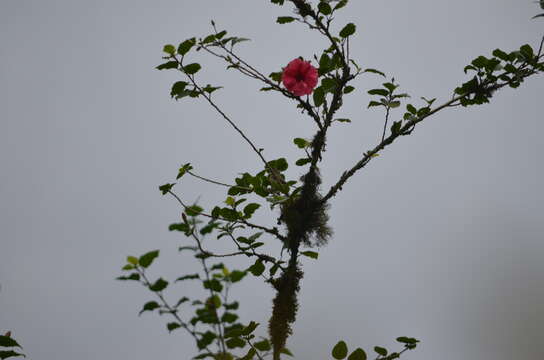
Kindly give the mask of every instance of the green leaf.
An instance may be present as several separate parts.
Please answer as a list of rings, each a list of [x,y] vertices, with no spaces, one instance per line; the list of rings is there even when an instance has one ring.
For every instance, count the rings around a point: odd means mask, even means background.
[[[318,253],[313,251],[305,251],[300,253],[303,255],[309,257],[313,259],[318,259]]]
[[[330,5],[328,3],[324,2],[320,2],[318,5],[318,9],[321,13],[325,15],[329,15],[332,13],[332,9]]]
[[[168,44],[163,46],[163,52],[164,52],[170,55],[174,55],[176,51],[176,49],[174,45]]]
[[[388,90],[384,89],[373,89],[368,91],[368,94],[373,95],[387,96],[391,93]]]
[[[176,180],[182,177],[189,171],[193,169],[193,168],[190,163],[185,163],[187,164],[182,165],[179,170],[177,175]],[[187,84],[186,82],[185,84]]]
[[[356,25],[352,23],[348,23],[340,32],[339,35],[343,38],[345,38],[354,34],[356,30]]]
[[[212,280],[207,280],[203,281],[203,285],[205,289],[210,289],[217,292],[221,292],[223,288],[223,285],[216,279],[210,279]]]
[[[0,335],[0,346],[5,347],[18,347],[22,349],[22,348],[15,340],[8,336],[4,336]]]
[[[252,360],[256,354],[256,350],[254,348],[250,348],[246,355],[242,356],[244,357],[239,358],[239,360]]]
[[[363,73],[367,72],[374,73],[380,75],[384,77],[386,77],[386,75],[382,72],[378,70],[370,68],[363,70]]]
[[[188,39],[181,43],[178,47],[178,54],[182,55],[183,56],[189,52],[192,47],[196,44],[196,39],[194,38],[190,38],[192,39]]]
[[[222,322],[231,323],[235,322],[238,318],[238,315],[237,315],[233,313],[225,312],[221,318],[221,320]]]
[[[400,131],[402,126],[402,122],[400,121],[396,121],[398,122],[393,122],[395,123],[391,126],[391,130],[392,134],[396,135],[401,132]]]
[[[524,45],[520,47],[520,49],[521,54],[525,57],[526,60],[530,60],[534,58],[534,52],[531,46],[527,44]]]
[[[303,166],[311,162],[311,158],[300,158],[302,159],[298,159],[295,163],[296,166]]]
[[[174,61],[168,61],[168,62],[161,64],[156,67],[157,70],[172,69],[176,69],[178,66],[178,62]]]
[[[399,107],[401,103],[399,102],[401,101],[391,101],[387,103],[390,108],[395,108]]]
[[[325,100],[325,92],[324,90],[321,86],[316,88],[315,89],[312,96],[313,96],[314,105],[317,107],[319,107],[324,104]]]
[[[257,203],[251,203],[247,205],[246,205],[243,210],[244,214],[246,217],[247,218],[251,217],[253,214],[261,205]]]
[[[352,86],[346,86],[344,89],[344,94],[348,94],[354,91],[356,89]]]
[[[199,349],[200,351],[209,345],[216,339],[217,335],[214,333],[210,331],[207,331],[207,332],[203,334],[201,338],[197,341],[197,345]]]
[[[147,253],[141,256],[138,260],[139,265],[143,267],[144,268],[146,268],[150,266],[156,257],[157,258],[159,255],[159,250],[155,250]]]
[[[192,63],[183,67],[183,70],[186,74],[191,75],[195,74],[201,69],[201,65],[197,63]]]
[[[290,23],[296,20],[294,17],[284,16],[280,16],[282,17],[278,17],[276,21],[277,23],[282,24]]]
[[[24,354],[18,353],[11,350],[7,351],[0,351],[0,359],[6,359],[12,357],[16,357],[21,356],[26,357]]]
[[[196,279],[200,279],[200,277],[198,273],[194,273],[196,274],[190,274],[179,277],[175,280],[175,282],[189,280]]]
[[[334,92],[338,84],[337,80],[333,78],[323,78],[322,82],[321,83],[321,87],[325,93],[330,93]]]
[[[402,336],[404,337],[399,337],[395,340],[398,342],[406,344],[416,344],[420,341],[418,339]]]
[[[127,265],[123,266],[122,270],[125,271],[132,270],[136,268],[135,266],[130,264],[125,264]]]
[[[170,183],[172,184],[166,184],[159,186],[159,190],[163,193],[161,194],[164,195],[171,191],[172,187],[176,184],[174,183]]]
[[[253,265],[248,268],[249,271],[255,276],[259,276],[264,272],[265,268],[265,267],[261,260],[259,258]]]
[[[411,104],[407,104],[406,107],[409,112],[413,114],[417,114],[417,111],[415,107]]]
[[[309,146],[311,143],[306,140],[302,138],[295,138],[293,141],[296,146],[301,149],[303,149]]]
[[[374,101],[370,101],[368,105],[368,108],[378,106],[383,106],[385,105],[380,102]]]
[[[269,77],[273,80],[277,82],[280,82],[282,78],[282,72],[273,72],[269,74]]]
[[[345,359],[348,353],[348,351],[347,344],[343,341],[339,341],[334,347],[332,350],[332,355],[335,359],[340,360]]]
[[[127,259],[127,261],[129,264],[136,265],[138,264],[138,259],[136,257],[132,256],[128,256]]]
[[[384,347],[375,346],[374,349],[374,351],[378,354],[382,356],[386,356],[388,352],[387,349],[383,348]]]
[[[346,118],[340,118],[333,120],[339,122],[344,123],[351,123],[351,120]]]
[[[193,206],[186,207],[185,210],[187,215],[192,217],[197,216],[202,213],[203,209],[203,208],[197,205],[191,205]]]
[[[356,350],[351,353],[348,357],[348,360],[366,360],[367,358],[367,356],[363,349],[359,348],[356,349]]]
[[[340,0],[336,6],[334,8],[335,11],[340,9],[346,6],[348,2],[348,0]]]
[[[175,322],[170,322],[172,323],[168,323],[167,326],[168,331],[171,332],[176,329],[181,327],[181,325],[180,324]]]
[[[214,87],[208,84],[207,86],[202,89],[204,91],[210,94],[219,89],[220,89],[224,88],[222,86]]]
[[[385,88],[389,90],[390,93],[393,93],[394,91],[398,86],[399,85],[394,84],[391,82],[387,82],[382,84]]]
[[[127,276],[123,276],[115,278],[118,280],[124,281],[129,280],[139,281],[140,279],[140,275],[137,273],[133,273]]]
[[[254,343],[254,347],[258,349],[256,350],[263,351],[267,351],[271,350],[271,346],[268,340],[269,339],[267,339],[262,340],[262,341]]]
[[[168,286],[168,282],[165,280],[161,278],[159,278],[155,283],[150,285],[149,288],[151,291],[158,292],[163,290]]]
[[[260,324],[253,321],[251,321],[250,324],[243,329],[242,334],[246,336],[249,335],[255,331],[255,330],[259,325]]]
[[[241,348],[245,347],[245,343],[246,344],[244,340],[238,337],[233,337],[226,341],[226,344],[229,349],[236,348]]]
[[[171,90],[170,94],[172,98],[180,99],[181,98],[189,95],[189,91],[186,90],[186,85],[187,87],[188,83],[184,81],[179,81],[175,83],[174,83],[171,89]]]
[[[153,301],[151,301],[144,304],[143,308],[139,313],[139,315],[146,311],[152,311],[160,307],[160,306],[157,302]]]

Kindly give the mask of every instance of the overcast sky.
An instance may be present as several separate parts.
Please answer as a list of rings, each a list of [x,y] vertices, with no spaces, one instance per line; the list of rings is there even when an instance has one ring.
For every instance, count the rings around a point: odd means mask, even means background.
[[[169,335],[164,325],[168,320],[149,313],[137,318],[140,307],[153,296],[136,285],[114,281],[127,256],[161,248],[162,256],[152,270],[153,276],[172,277],[197,270],[192,258],[176,255],[176,248],[188,240],[167,231],[167,225],[178,220],[180,210],[174,200],[161,196],[156,186],[173,181],[180,163],[191,162],[198,173],[228,182],[241,171],[257,171],[262,165],[238,135],[201,100],[175,102],[169,98],[169,86],[180,78],[176,72],[157,72],[163,45],[210,33],[210,19],[233,34],[253,39],[239,46],[241,55],[265,73],[277,71],[298,55],[309,58],[326,46],[324,40],[297,24],[277,26],[275,17],[290,14],[290,6],[280,8],[264,0],[142,1],[0,0],[0,331],[11,330],[30,360],[187,359],[196,354],[194,342],[182,330]],[[423,360],[498,359],[544,359],[544,222],[542,98],[544,79],[537,75],[515,90],[501,90],[488,106],[449,109],[423,122],[410,137],[403,137],[355,177],[333,201],[330,213],[334,236],[317,261],[306,261],[298,323],[288,344],[298,359],[325,359],[338,339],[369,350],[376,344],[394,349],[394,338],[404,335],[420,338],[422,346],[402,358]],[[337,19],[337,30],[350,20],[359,27],[350,51],[363,66],[377,68],[394,77],[415,103],[422,96],[447,100],[456,86],[467,79],[462,70],[473,58],[499,48],[510,51],[528,42],[536,48],[544,30],[542,20],[529,20],[540,8],[529,0],[460,0],[354,1]],[[313,136],[313,123],[279,95],[258,92],[260,84],[225,69],[224,65],[199,53],[196,59],[204,65],[199,80],[226,87],[214,97],[269,157],[299,158],[292,138]],[[383,122],[381,110],[366,110],[366,91],[381,82],[370,74],[357,80],[358,92],[346,99],[341,117],[350,117],[354,123],[332,128],[322,167],[325,189],[377,142]],[[242,304],[242,320],[262,322],[262,336],[270,313],[272,288],[248,279],[232,291]],[[224,190],[188,179],[177,188],[182,198],[209,206],[224,200]],[[192,288],[176,285],[173,296],[188,293]],[[299,173],[295,167],[288,173],[295,178]],[[248,265],[240,258],[237,267]]]

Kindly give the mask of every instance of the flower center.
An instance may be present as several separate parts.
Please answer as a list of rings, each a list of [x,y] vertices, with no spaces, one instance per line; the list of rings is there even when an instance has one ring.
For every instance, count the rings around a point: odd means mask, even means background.
[[[297,73],[295,76],[295,78],[297,81],[298,82],[304,81],[305,77],[303,73]]]

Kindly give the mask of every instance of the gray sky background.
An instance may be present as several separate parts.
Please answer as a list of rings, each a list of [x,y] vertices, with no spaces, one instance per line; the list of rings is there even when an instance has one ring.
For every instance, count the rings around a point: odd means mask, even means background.
[[[298,55],[309,58],[327,44],[300,25],[276,25],[275,17],[291,12],[263,0],[137,1],[0,0],[0,22],[0,331],[12,330],[30,360],[187,358],[195,354],[194,342],[182,331],[167,335],[166,318],[150,315],[136,317],[143,303],[153,298],[142,287],[114,281],[127,255],[161,248],[162,255],[151,274],[173,277],[196,269],[191,259],[177,255],[175,249],[186,239],[167,231],[167,225],[178,220],[179,208],[174,201],[160,196],[156,186],[174,179],[179,165],[190,161],[200,174],[228,181],[241,171],[259,169],[259,161],[232,129],[201,101],[175,102],[169,98],[169,87],[180,75],[153,70],[160,61],[162,45],[210,33],[209,19],[231,33],[253,39],[239,47],[241,55],[264,72],[277,71]],[[327,358],[333,344],[344,338],[350,347],[392,346],[397,336],[413,336],[423,340],[420,348],[402,358],[426,360],[493,359],[544,359],[544,242],[542,146],[542,101],[544,78],[529,79],[520,89],[500,91],[490,105],[445,111],[419,125],[413,135],[399,140],[352,180],[334,200],[330,212],[335,235],[316,262],[306,261],[298,322],[289,344],[298,359]],[[467,78],[461,69],[475,57],[498,48],[512,50],[527,42],[536,47],[544,30],[542,20],[529,20],[540,8],[528,0],[471,0],[354,1],[337,19],[338,27],[351,20],[359,26],[350,50],[363,66],[377,68],[396,78],[416,103],[420,95],[446,101],[454,88]],[[226,86],[215,98],[258,145],[264,148],[266,157],[296,159],[299,154],[291,139],[312,136],[314,123],[297,112],[293,104],[276,95],[258,92],[259,84],[228,71],[215,59],[197,57],[203,65],[200,81]],[[366,110],[366,91],[382,81],[369,75],[358,80],[358,93],[347,98],[342,113],[354,123],[332,128],[322,167],[325,189],[377,141],[384,116],[379,110]],[[270,312],[272,289],[250,279],[233,290],[242,305],[242,320],[266,323]],[[187,179],[177,190],[184,199],[208,205],[224,200],[224,190]],[[180,296],[193,290],[190,286],[176,285],[174,293]]]

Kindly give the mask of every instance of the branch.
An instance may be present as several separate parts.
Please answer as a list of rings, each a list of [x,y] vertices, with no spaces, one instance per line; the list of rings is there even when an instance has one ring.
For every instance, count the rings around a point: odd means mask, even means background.
[[[268,228],[264,226],[256,224],[251,223],[245,220],[240,220],[232,221],[225,219],[221,217],[216,218],[209,214],[202,212],[198,214],[208,218],[215,219],[224,220],[222,221],[237,223],[242,224],[255,229],[258,229],[275,236],[277,238],[285,242],[286,238],[284,235],[280,234],[277,228]],[[167,192],[172,195],[181,205],[185,210],[189,207],[171,190]]]

